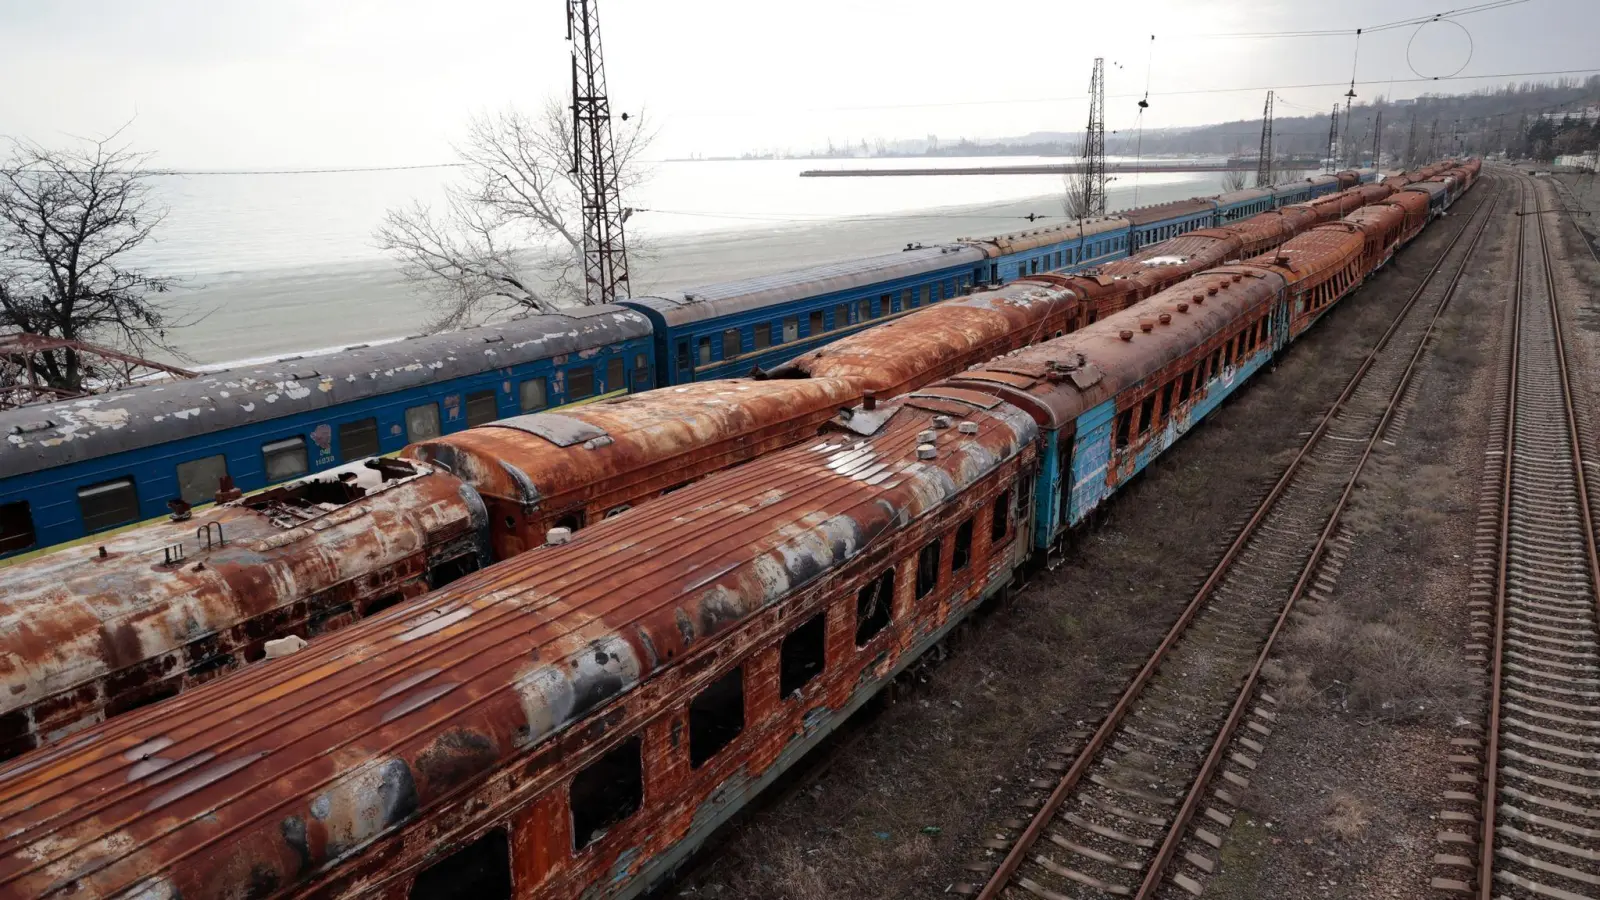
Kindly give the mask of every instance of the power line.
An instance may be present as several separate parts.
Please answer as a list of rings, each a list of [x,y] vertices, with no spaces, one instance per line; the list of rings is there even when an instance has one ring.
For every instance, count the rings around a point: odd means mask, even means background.
[[[1529,2],[1529,0],[1492,0],[1468,7],[1404,19],[1368,27],[1337,29],[1308,29],[1267,32],[1205,33],[1185,36],[1190,38],[1211,39],[1254,39],[1288,37],[1309,37],[1348,36],[1355,32],[1371,33],[1447,20],[1476,13],[1494,10]]]
[[[145,174],[159,176],[216,176],[271,175],[335,174],[455,168],[464,167],[465,163],[458,162],[384,166],[329,167],[296,169],[292,168],[248,170],[180,170],[158,169],[148,170]]]

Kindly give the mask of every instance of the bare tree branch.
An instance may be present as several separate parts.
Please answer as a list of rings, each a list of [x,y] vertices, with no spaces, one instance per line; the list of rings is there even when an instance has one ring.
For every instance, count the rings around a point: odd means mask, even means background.
[[[53,150],[28,140],[12,140],[7,160],[0,164],[0,329],[76,341],[97,341],[140,355],[156,347],[177,355],[167,338],[168,330],[181,325],[152,296],[168,292],[177,281],[133,265],[127,257],[154,234],[167,211],[150,197],[149,153],[136,152],[120,142],[120,131],[100,139],[83,139],[79,147]],[[42,376],[50,386],[68,391],[83,390],[90,383],[116,381],[119,373],[69,348],[41,353]]]
[[[558,100],[550,99],[537,116],[513,109],[477,116],[469,124],[464,142],[455,149],[465,168],[462,181],[448,186],[440,209],[420,204],[389,210],[374,236],[379,247],[398,257],[404,277],[425,295],[431,310],[431,328],[458,328],[521,310],[547,311],[584,303],[581,215],[577,182],[571,170],[571,117]],[[615,147],[619,186],[625,194],[648,176],[640,158],[654,137],[641,114],[615,129]]]
[[[1247,179],[1245,172],[1238,170],[1230,170],[1223,173],[1221,180],[1221,187],[1224,192],[1230,192],[1242,190],[1246,187]]]

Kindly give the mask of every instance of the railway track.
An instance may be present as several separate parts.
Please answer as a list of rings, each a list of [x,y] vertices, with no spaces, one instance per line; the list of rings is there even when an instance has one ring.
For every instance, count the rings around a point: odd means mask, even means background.
[[[1435,887],[1485,898],[1570,900],[1600,897],[1600,637],[1595,616],[1600,570],[1589,476],[1570,379],[1545,215],[1520,216],[1510,333],[1489,449],[1483,506],[1479,518],[1474,598],[1484,640],[1468,650],[1485,663],[1489,680],[1488,720],[1482,739],[1460,738],[1452,780],[1477,791],[1451,791],[1443,819],[1455,827],[1438,836],[1445,850],[1436,858],[1450,873],[1432,880]],[[1519,176],[1520,209],[1526,214],[1538,210],[1540,194],[1532,180]],[[1461,853],[1476,847],[1476,860]]]
[[[1244,787],[1274,720],[1272,697],[1256,691],[1257,679],[1297,599],[1334,577],[1349,545],[1336,533],[1341,514],[1374,448],[1398,418],[1433,329],[1450,302],[1500,198],[1499,190],[1478,205],[1256,510],[1155,651],[1093,732],[1079,732],[1051,768],[1060,778],[1035,781],[1031,817],[1002,822],[1003,831],[985,842],[986,858],[970,867],[987,875],[985,883],[954,888],[982,899],[1039,897],[1045,900],[1108,896],[1148,898],[1200,894],[1222,840],[1217,834],[1231,822],[1232,791]]]

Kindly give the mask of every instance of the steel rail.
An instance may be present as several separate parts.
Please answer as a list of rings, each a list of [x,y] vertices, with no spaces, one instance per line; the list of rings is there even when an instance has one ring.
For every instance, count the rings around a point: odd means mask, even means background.
[[[1162,662],[1185,633],[1248,542],[1252,538],[1336,418],[1347,405],[1371,367],[1395,335],[1414,304],[1433,283],[1435,278],[1470,227],[1470,221],[1453,237],[1356,370],[1339,395],[1254,512],[1179,617],[1060,780],[978,894],[978,900],[997,900],[1047,826],[1083,777],[1093,760],[1105,748]],[[1451,294],[1484,228],[1481,222],[1445,294]],[[1483,221],[1487,223],[1500,191],[1479,205],[1487,208]]]

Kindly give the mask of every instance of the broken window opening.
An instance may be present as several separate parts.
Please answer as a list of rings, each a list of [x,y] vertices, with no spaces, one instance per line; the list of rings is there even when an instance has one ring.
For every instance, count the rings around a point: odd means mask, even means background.
[[[970,562],[973,527],[973,520],[969,518],[959,526],[956,532],[952,554],[951,571],[956,573],[966,568]]]
[[[741,733],[745,725],[743,671],[742,666],[730,670],[694,697],[689,706],[689,744],[691,768],[699,768],[714,757]]]
[[[575,852],[580,851],[604,837],[609,829],[627,819],[642,807],[643,793],[642,740],[636,735],[625,740],[575,775],[569,791],[569,801],[573,824],[573,846]]]
[[[410,900],[508,900],[513,895],[508,837],[505,828],[494,828],[470,844],[454,852],[418,873],[413,882],[409,895]]]
[[[891,622],[894,587],[894,568],[888,568],[878,577],[865,585],[858,591],[857,622],[855,641],[858,647],[864,646]]]
[[[937,586],[939,578],[939,566],[941,550],[941,541],[937,538],[923,547],[919,554],[916,576],[916,597],[920,599],[930,593]]]
[[[825,650],[825,614],[818,612],[783,638],[780,648],[780,698],[790,698],[823,672],[826,663]]]

